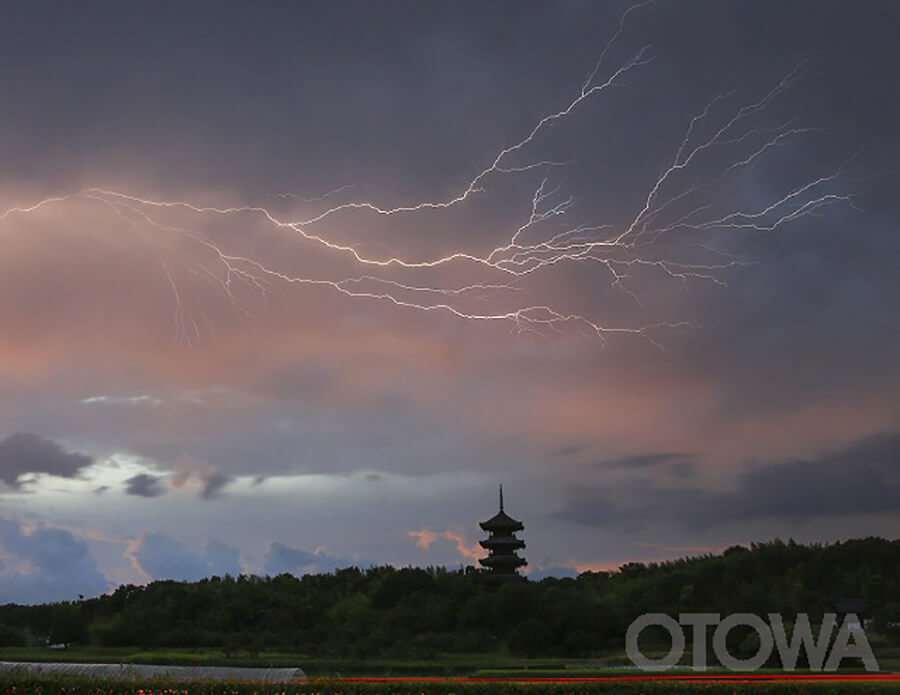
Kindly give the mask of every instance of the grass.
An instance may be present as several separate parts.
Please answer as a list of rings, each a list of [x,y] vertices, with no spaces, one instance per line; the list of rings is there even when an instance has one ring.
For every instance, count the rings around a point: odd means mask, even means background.
[[[264,667],[300,667],[310,676],[332,677],[367,676],[429,676],[472,675],[485,668],[527,669],[532,668],[562,668],[565,664],[559,659],[525,660],[521,658],[490,654],[440,654],[428,659],[394,659],[326,658],[286,652],[262,652],[255,656],[242,651],[228,657],[222,650],[202,649],[143,650],[135,647],[108,648],[96,647],[72,647],[68,649],[53,649],[37,647],[0,648],[0,661],[64,662],[69,663],[114,663]]]
[[[529,659],[501,654],[437,654],[428,659],[375,658],[371,659],[312,657],[298,653],[268,651],[253,655],[240,651],[229,657],[218,649],[195,649],[143,650],[137,647],[73,647],[64,650],[42,647],[0,648],[0,661],[66,662],[71,663],[115,663],[250,667],[300,667],[309,677],[410,677],[414,676],[535,677],[585,677],[617,674],[635,674],[635,670],[627,667],[628,661],[620,651],[610,650],[588,659],[539,658]],[[882,671],[900,672],[900,647],[876,649]]]

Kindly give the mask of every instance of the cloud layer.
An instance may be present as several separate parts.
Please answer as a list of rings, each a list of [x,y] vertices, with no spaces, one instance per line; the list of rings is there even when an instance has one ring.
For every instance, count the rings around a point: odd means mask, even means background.
[[[900,424],[900,235],[897,58],[900,14],[890,0],[853,4],[834,0],[653,2],[633,10],[593,76],[599,84],[648,45],[644,62],[528,138],[537,122],[576,101],[627,6],[618,3],[460,2],[420,6],[399,2],[150,7],[138,17],[125,7],[58,12],[48,25],[45,8],[22,2],[6,12],[15,32],[0,47],[0,90],[11,98],[0,117],[0,454],[4,586],[23,598],[102,590],[104,583],[225,573],[325,570],[348,561],[459,564],[477,554],[478,522],[494,513],[496,484],[504,482],[511,513],[525,521],[528,560],[533,568],[604,566],[798,532],[820,541],[852,534],[900,535],[895,465]],[[503,244],[514,269],[549,256],[547,244],[616,238],[648,204],[633,245],[580,252],[519,276],[479,261]],[[584,321],[545,324],[516,321],[515,308],[533,304],[614,328],[648,327],[642,336],[611,331],[601,342]],[[657,186],[659,174],[727,122],[735,107],[764,103]],[[787,219],[770,232],[753,213],[781,200]],[[810,182],[827,198],[798,216]],[[492,172],[468,186],[503,151],[521,140]],[[473,316],[509,312],[503,320],[464,319],[443,305]],[[707,215],[725,220],[715,228],[691,224]],[[425,311],[403,305],[410,297],[434,307]],[[357,202],[313,223],[330,206]],[[297,42],[296,26],[318,27]],[[451,263],[426,263],[458,252]]]
[[[161,533],[143,533],[129,547],[126,553],[138,569],[149,579],[174,579],[188,581],[194,581],[211,576],[238,575],[242,573],[239,557],[239,551],[236,547],[214,540],[210,540],[203,551],[193,550]]]
[[[0,603],[32,603],[69,600],[80,594],[92,596],[102,593],[109,588],[109,581],[99,570],[85,542],[75,537],[66,530],[48,527],[39,527],[26,530],[16,522],[0,517]]]
[[[862,515],[900,515],[900,436],[880,435],[858,441],[846,448],[810,459],[792,460],[750,465],[741,472],[733,489],[713,490],[694,487],[664,487],[646,477],[632,477],[611,488],[579,488],[573,492],[569,505],[559,513],[562,518],[590,525],[642,524],[661,521],[678,523],[690,529],[701,529],[759,519],[810,521],[817,518]],[[654,455],[632,460],[658,460]]]

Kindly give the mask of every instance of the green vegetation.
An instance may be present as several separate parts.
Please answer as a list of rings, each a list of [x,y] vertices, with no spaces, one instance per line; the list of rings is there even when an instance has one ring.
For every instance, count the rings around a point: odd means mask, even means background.
[[[638,615],[651,612],[780,613],[786,617],[803,612],[815,618],[833,610],[833,600],[844,597],[864,598],[872,621],[866,630],[883,669],[900,663],[900,541],[872,538],[835,544],[807,546],[779,541],[729,548],[724,553],[655,564],[631,563],[614,572],[586,572],[575,579],[511,582],[496,587],[478,582],[466,571],[382,567],[341,570],[328,575],[212,578],[193,583],[158,581],[143,587],[127,585],[106,596],[77,602],[36,606],[0,605],[0,659],[243,665],[302,666],[311,674],[407,673],[460,674],[487,668],[520,668],[529,658],[574,665],[623,665],[625,627]],[[734,629],[734,655],[755,651],[751,639]],[[648,631],[640,646],[649,652],[665,643]],[[47,640],[66,649],[46,649]]]
[[[562,669],[567,666],[579,668],[597,664],[596,660],[569,660],[565,663],[559,660],[525,660],[520,657],[491,654],[439,654],[430,659],[367,659],[312,657],[302,657],[295,653],[265,651],[253,657],[240,651],[228,658],[223,651],[208,649],[180,649],[141,651],[130,648],[75,647],[65,650],[48,649],[44,646],[0,650],[0,660],[13,661],[85,663],[115,663],[258,667],[302,667],[306,674],[319,677],[416,676],[454,676],[489,675],[488,669],[505,669],[512,673],[528,673],[533,669]]]

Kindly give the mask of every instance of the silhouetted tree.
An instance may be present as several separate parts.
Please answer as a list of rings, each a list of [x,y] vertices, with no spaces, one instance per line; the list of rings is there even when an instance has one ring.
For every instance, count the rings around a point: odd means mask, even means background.
[[[521,654],[539,656],[583,656],[607,647],[622,648],[626,627],[637,615],[650,612],[782,613],[789,622],[792,614],[805,612],[818,621],[838,597],[862,597],[873,620],[869,627],[887,640],[900,641],[900,541],[870,538],[826,545],[776,541],[731,547],[721,553],[657,563],[627,563],[619,571],[582,573],[578,578],[512,582],[490,587],[475,580],[471,573],[440,568],[352,568],[319,575],[237,576],[214,577],[195,582],[156,581],[144,586],[124,585],[111,594],[79,602],[34,606],[0,605],[0,623],[16,633],[0,633],[0,639],[20,643],[23,635],[66,645],[85,642],[103,646],[172,647],[217,647],[233,657],[239,650],[256,656],[262,649],[292,650],[311,656],[358,658],[420,656],[441,652],[482,652],[509,649]],[[753,638],[734,631],[735,649],[751,651]]]

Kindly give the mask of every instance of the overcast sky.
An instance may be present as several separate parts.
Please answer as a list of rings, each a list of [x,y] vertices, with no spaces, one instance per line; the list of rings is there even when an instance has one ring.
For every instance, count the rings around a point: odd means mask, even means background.
[[[900,535],[900,204],[897,197],[900,154],[900,8],[890,0],[702,0],[644,2],[490,2],[0,2],[5,34],[0,46],[0,546],[0,602],[37,602],[100,594],[121,583],[222,574],[326,571],[340,565],[471,565],[477,556],[478,523],[496,512],[498,483],[504,483],[508,513],[524,522],[531,577],[671,558],[777,537],[806,541]]]

